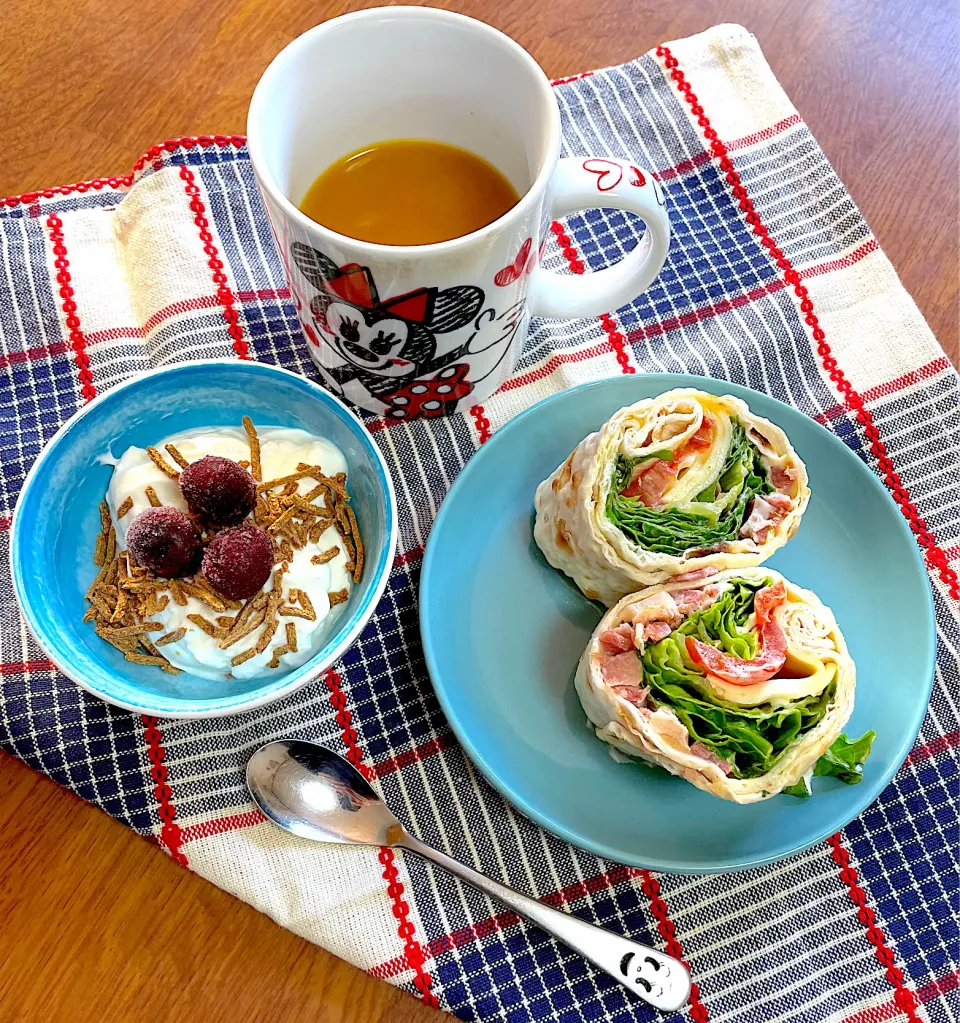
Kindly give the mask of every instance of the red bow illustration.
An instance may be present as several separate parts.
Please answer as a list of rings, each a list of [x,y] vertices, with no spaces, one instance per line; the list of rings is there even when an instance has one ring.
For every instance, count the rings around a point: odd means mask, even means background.
[[[429,315],[432,296],[432,289],[422,287],[381,302],[373,279],[368,269],[358,264],[348,264],[339,268],[337,276],[325,281],[324,290],[333,297],[360,308],[389,314],[412,322],[425,323]]]

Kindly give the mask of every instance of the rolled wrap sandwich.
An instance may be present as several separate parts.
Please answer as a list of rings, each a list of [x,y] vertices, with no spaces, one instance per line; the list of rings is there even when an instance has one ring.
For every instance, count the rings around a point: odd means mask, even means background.
[[[697,569],[745,567],[761,564],[795,533],[809,497],[806,470],[781,428],[751,413],[745,402],[733,396],[717,396],[693,389],[676,389],[619,410],[595,433],[585,438],[565,461],[536,491],[535,539],[551,565],[569,575],[589,598],[611,605],[623,595]]]
[[[680,580],[627,595],[604,615],[579,663],[575,684],[583,707],[599,738],[621,754],[655,763],[712,795],[746,804],[789,790],[793,795],[808,796],[810,774],[834,774],[849,782],[858,781],[874,733],[852,743],[840,734],[854,706],[855,668],[832,612],[814,594],[795,585],[771,569],[753,568],[715,572],[694,582]]]

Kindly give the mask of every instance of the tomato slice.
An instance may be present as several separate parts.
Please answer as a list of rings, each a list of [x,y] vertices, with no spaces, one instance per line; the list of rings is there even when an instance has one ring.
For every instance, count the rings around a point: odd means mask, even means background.
[[[772,620],[772,612],[786,601],[786,590],[782,580],[778,580],[775,584],[762,589],[756,594],[754,608],[758,626],[760,627],[767,622]]]
[[[752,660],[745,660],[726,654],[714,647],[691,636],[686,637],[687,651],[692,660],[712,675],[731,684],[742,686],[754,685],[769,680],[784,666],[786,659],[786,638],[781,628],[772,616],[773,610],[786,601],[786,592],[782,580],[756,593],[754,608],[759,632],[758,653]]]

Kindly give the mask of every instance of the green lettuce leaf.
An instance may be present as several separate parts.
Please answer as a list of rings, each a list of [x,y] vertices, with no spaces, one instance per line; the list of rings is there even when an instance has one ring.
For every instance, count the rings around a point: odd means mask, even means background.
[[[817,761],[814,768],[814,776],[833,776],[848,784],[858,784],[862,779],[862,766],[870,754],[872,744],[876,734],[871,730],[856,740],[849,740],[845,733],[841,733],[831,746]]]
[[[874,731],[868,731],[858,739],[852,741],[842,732],[823,756],[818,759],[812,772],[814,776],[833,776],[848,784],[856,784],[862,780],[862,766],[869,755],[875,735]],[[785,794],[807,799],[812,793],[808,777],[804,776],[796,783],[781,790]]]
[[[670,707],[690,733],[692,742],[696,740],[733,765],[732,776],[746,779],[767,773],[782,757],[793,742],[820,723],[834,697],[837,683],[831,682],[820,695],[809,696],[785,706],[762,705],[746,708],[715,696],[705,682],[703,670],[689,659],[684,641],[689,634],[740,658],[754,657],[757,647],[756,631],[740,632],[752,613],[756,592],[773,581],[768,578],[755,582],[738,579],[707,609],[692,613],[680,627],[664,639],[647,647],[641,657],[645,684],[650,687],[649,704]]]
[[[618,456],[612,468],[611,488],[606,511],[608,518],[630,539],[646,550],[678,556],[693,548],[710,548],[736,538],[747,516],[751,502],[756,495],[770,493],[773,489],[758,448],[750,442],[740,421],[733,417],[730,448],[717,480],[705,487],[692,504],[703,503],[702,509],[648,508],[637,497],[621,497],[620,492],[628,484],[638,460]],[[656,457],[672,458],[672,452],[657,452]],[[723,510],[718,514],[711,504],[720,504]]]
[[[793,785],[785,787],[780,791],[784,794],[795,796],[801,798],[808,798],[813,792],[806,774],[800,780]]]

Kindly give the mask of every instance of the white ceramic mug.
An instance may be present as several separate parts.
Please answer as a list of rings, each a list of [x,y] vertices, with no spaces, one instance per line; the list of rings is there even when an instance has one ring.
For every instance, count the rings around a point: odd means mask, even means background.
[[[560,116],[551,86],[535,60],[513,40],[484,23],[456,14],[424,7],[386,7],[360,11],[325,22],[292,41],[269,65],[255,91],[248,116],[248,143],[252,164],[278,241],[312,357],[329,388],[359,406],[396,420],[438,415],[485,400],[509,376],[519,357],[531,315],[569,318],[597,315],[625,304],[651,285],[666,259],[670,228],[662,191],[650,173],[630,163],[605,157],[560,158]],[[509,179],[522,199],[499,219],[470,234],[440,243],[412,246],[373,244],[341,235],[309,219],[297,206],[316,177],[339,158],[373,142],[401,138],[427,138],[465,148],[489,161]],[[559,275],[539,267],[552,219],[596,207],[628,210],[644,220],[647,230],[636,248],[614,266],[579,276]]]

